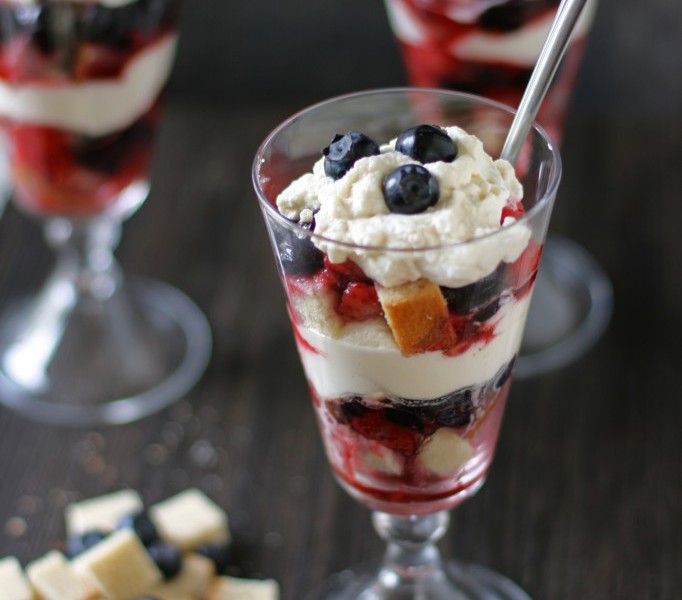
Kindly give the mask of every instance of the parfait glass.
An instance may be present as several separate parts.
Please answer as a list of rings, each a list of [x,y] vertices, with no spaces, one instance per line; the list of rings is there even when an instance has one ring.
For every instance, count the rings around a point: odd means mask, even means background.
[[[12,0],[0,3],[0,116],[7,143],[15,206],[30,217],[42,221],[46,240],[56,254],[56,265],[38,294],[7,309],[0,320],[0,402],[30,417],[53,424],[92,425],[129,422],[164,407],[188,391],[204,371],[210,354],[211,334],[204,315],[182,292],[159,282],[124,276],[114,257],[123,221],[136,211],[149,194],[153,143],[161,114],[162,97],[173,63],[178,37],[179,0],[44,1],[33,3]]]
[[[450,510],[475,493],[483,484],[492,460],[561,171],[559,152],[549,137],[537,126],[531,130],[516,171],[524,187],[525,216],[493,233],[469,241],[408,250],[393,246],[357,246],[321,237],[310,225],[302,226],[286,219],[275,207],[276,197],[292,180],[309,171],[335,132],[360,131],[381,144],[416,124],[457,125],[480,138],[489,153],[497,148],[511,125],[513,112],[502,105],[476,96],[441,90],[406,88],[363,92],[330,100],[300,112],[274,130],[259,149],[254,162],[253,179],[283,285],[294,334],[326,452],[337,482],[355,499],[373,512],[374,529],[388,544],[379,570],[350,570],[335,578],[309,598],[376,600],[528,599],[527,595],[511,581],[483,567],[442,561],[436,543],[446,533]],[[375,284],[351,259],[360,254],[385,265],[402,262],[476,274],[459,287],[440,288],[447,303],[447,318],[455,331],[455,346],[405,355],[396,347],[374,294]],[[339,250],[352,258],[340,263],[329,256]],[[514,255],[503,255],[510,244],[517,246]]]
[[[415,86],[449,89],[481,95],[512,106],[518,106],[561,0],[384,0],[390,25],[400,48],[409,84]],[[601,335],[609,321],[612,309],[612,291],[609,279],[595,259],[581,246],[563,236],[549,235],[516,371],[517,378],[539,375],[567,364],[586,352]],[[538,113],[537,120],[557,144],[561,142],[566,114],[598,0],[589,0],[577,24],[570,43]]]

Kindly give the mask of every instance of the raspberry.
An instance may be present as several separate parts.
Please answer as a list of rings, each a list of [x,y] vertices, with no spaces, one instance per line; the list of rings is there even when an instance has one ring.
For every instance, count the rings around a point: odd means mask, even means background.
[[[373,409],[352,417],[349,425],[361,436],[375,441],[406,456],[412,456],[417,450],[424,436],[419,431],[397,424],[388,419],[382,410]]]
[[[341,297],[340,303],[337,309],[342,316],[353,321],[363,321],[372,318],[380,317],[382,313],[382,309],[375,289],[373,285],[361,282],[351,282],[346,287]]]
[[[357,264],[348,259],[342,263],[335,263],[331,262],[325,253],[324,260],[324,264],[325,268],[338,274],[348,281],[362,281],[370,284],[371,281]]]
[[[524,214],[525,210],[523,205],[520,199],[509,199],[505,207],[503,208],[501,213],[500,224],[503,224],[506,218],[509,217],[516,219],[520,218]]]

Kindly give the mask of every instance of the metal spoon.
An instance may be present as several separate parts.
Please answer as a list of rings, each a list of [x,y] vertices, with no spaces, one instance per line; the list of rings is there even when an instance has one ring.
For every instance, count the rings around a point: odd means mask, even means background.
[[[567,46],[572,32],[583,8],[587,0],[562,0],[557,13],[521,101],[513,121],[501,152],[501,158],[508,160],[511,164],[515,164],[522,146],[526,138]]]

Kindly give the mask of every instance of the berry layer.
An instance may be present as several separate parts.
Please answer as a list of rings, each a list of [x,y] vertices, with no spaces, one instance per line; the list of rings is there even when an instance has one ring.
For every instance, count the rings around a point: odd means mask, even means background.
[[[508,363],[485,385],[464,388],[432,401],[421,402],[383,397],[354,396],[323,401],[313,394],[316,409],[328,455],[338,478],[351,493],[373,508],[400,514],[426,513],[451,507],[472,493],[482,481],[492,458],[508,391],[512,363]]]

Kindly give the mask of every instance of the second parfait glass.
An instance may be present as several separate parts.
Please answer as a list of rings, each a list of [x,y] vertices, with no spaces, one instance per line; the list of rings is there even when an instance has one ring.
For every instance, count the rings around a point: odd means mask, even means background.
[[[56,424],[91,425],[129,422],[157,410],[179,398],[195,383],[207,365],[211,343],[210,329],[202,313],[183,293],[163,283],[124,277],[114,257],[122,222],[136,211],[148,196],[154,136],[159,124],[162,99],[176,51],[180,0],[64,1],[21,2],[14,0],[0,3],[0,115],[8,146],[15,206],[44,224],[45,238],[56,254],[56,266],[38,295],[7,310],[0,324],[0,402],[33,418]]]
[[[311,597],[332,600],[400,600],[528,599],[527,595],[507,578],[481,567],[441,561],[436,543],[447,531],[450,510],[475,493],[483,485],[493,456],[561,170],[558,150],[539,128],[532,129],[516,170],[524,188],[524,216],[493,233],[468,241],[406,250],[393,246],[358,246],[324,238],[314,232],[314,219],[302,226],[285,218],[276,208],[276,198],[289,183],[310,169],[335,132],[360,131],[376,141],[388,141],[415,124],[455,125],[480,138],[490,153],[504,137],[513,117],[511,110],[479,97],[452,92],[420,89],[395,89],[359,93],[318,104],[290,118],[268,137],[255,156],[253,178],[286,296],[287,306],[327,455],[338,483],[354,498],[373,512],[373,525],[388,547],[378,572],[348,571]],[[403,263],[418,270],[445,267],[450,274],[462,273],[461,286],[439,288],[447,304],[447,324],[455,334],[441,347],[439,338],[425,351],[405,354],[395,345],[376,294],[380,287],[351,260],[338,261],[339,252],[387,264]],[[425,316],[413,313],[415,321]]]
[[[518,106],[553,21],[561,4],[560,0],[384,0],[391,28],[399,45],[410,85],[446,89],[477,94],[512,106]],[[563,236],[549,235],[536,292],[516,369],[516,377],[530,377],[561,367],[584,353],[602,334],[610,318],[612,307],[611,285],[601,266],[581,246]],[[588,0],[564,56],[536,118],[557,144],[561,142],[568,107],[597,5],[597,0]]]

